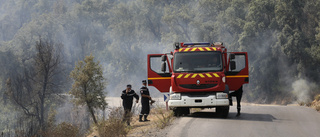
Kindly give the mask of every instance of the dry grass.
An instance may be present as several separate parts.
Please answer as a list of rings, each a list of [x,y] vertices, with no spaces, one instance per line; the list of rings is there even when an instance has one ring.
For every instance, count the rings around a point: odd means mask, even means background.
[[[171,111],[167,111],[162,108],[158,107],[155,110],[154,108],[155,112],[154,113],[158,120],[156,121],[155,122],[157,127],[161,129],[162,129],[169,125],[172,121],[174,117],[173,116],[173,112]]]
[[[126,126],[125,122],[122,121],[123,111],[123,109],[119,107],[120,108],[116,108],[110,112],[109,117],[107,120],[102,120],[97,126],[97,130],[99,134],[100,137],[114,137],[127,136],[129,130],[128,126]]]
[[[131,119],[131,126],[127,126],[126,124],[122,122],[123,110],[124,109],[120,107],[111,111],[107,120],[102,121],[97,125],[92,128],[90,133],[86,136],[89,137],[112,137],[127,136],[131,137],[140,136],[148,136],[153,134],[153,132],[163,128],[170,124],[173,120],[173,115],[172,111],[166,111],[165,108],[158,107],[154,108],[152,108],[150,114],[147,118],[151,121],[149,122],[139,122],[139,117],[136,113]],[[134,110],[132,111],[136,111],[138,110]],[[136,109],[138,108],[133,108]]]
[[[298,104],[301,106],[305,106],[310,107],[312,104],[312,102],[308,102],[298,101]]]
[[[317,110],[318,111],[320,111],[320,94],[319,94],[315,96],[315,100],[311,103],[311,107]]]
[[[79,131],[79,127],[73,125],[69,123],[63,122],[54,127],[52,127],[43,132],[40,132],[41,137],[42,136],[51,137],[76,137],[81,136],[80,132]]]
[[[139,120],[138,116],[134,116],[132,120],[132,125],[130,130],[128,134],[129,137],[142,136],[153,136],[154,134],[154,132],[156,132],[160,129],[161,129],[170,124],[173,120],[173,115],[172,111],[166,111],[165,108],[157,106],[157,107],[151,109],[150,114],[147,118],[151,121],[149,122],[139,122]]]
[[[315,96],[315,100],[317,101],[320,101],[320,94],[319,94]]]

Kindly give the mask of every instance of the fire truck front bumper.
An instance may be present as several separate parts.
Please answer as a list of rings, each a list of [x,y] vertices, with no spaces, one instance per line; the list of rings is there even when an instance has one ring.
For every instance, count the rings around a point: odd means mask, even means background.
[[[180,95],[180,99],[179,97],[175,97],[178,95],[170,95],[170,100],[169,99],[168,105],[170,109],[176,108],[178,107],[182,107],[197,108],[195,107],[204,108],[208,108],[220,106],[229,106],[229,102],[228,95],[226,95],[223,93],[217,93],[216,95],[212,95],[204,97],[200,97],[184,95]]]

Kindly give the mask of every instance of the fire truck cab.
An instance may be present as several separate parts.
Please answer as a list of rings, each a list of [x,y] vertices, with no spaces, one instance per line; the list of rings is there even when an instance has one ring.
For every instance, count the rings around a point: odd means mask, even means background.
[[[174,45],[174,51],[166,54],[148,54],[148,85],[153,86],[163,93],[170,93],[170,99],[168,103],[169,108],[173,110],[175,115],[185,115],[190,113],[190,108],[216,108],[216,113],[223,117],[227,117],[229,112],[229,107],[232,103],[232,98],[228,95],[233,91],[238,90],[244,84],[249,83],[248,59],[247,52],[228,52],[221,42],[213,43],[202,42],[192,43],[180,43],[176,42]]]

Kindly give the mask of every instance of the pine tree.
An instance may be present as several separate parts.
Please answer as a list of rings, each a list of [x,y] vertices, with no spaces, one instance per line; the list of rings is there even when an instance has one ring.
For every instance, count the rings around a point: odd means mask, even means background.
[[[76,105],[86,105],[88,108],[88,110],[92,117],[94,122],[97,124],[97,120],[94,111],[96,109],[102,109],[104,110],[107,105],[103,91],[105,88],[106,83],[104,78],[102,68],[99,62],[94,62],[94,57],[91,55],[85,57],[84,61],[79,61],[76,65],[74,69],[70,74],[70,76],[74,81],[72,88],[69,93],[74,96],[73,102],[74,101]]]

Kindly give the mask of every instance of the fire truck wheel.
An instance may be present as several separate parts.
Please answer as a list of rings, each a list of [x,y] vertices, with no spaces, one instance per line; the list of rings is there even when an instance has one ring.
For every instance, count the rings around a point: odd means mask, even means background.
[[[216,107],[216,112],[218,116],[223,118],[227,118],[229,113],[229,106],[224,106],[226,107]]]
[[[189,114],[190,114],[190,109],[188,108],[182,108],[183,115],[185,115],[185,116]]]
[[[175,108],[174,110],[173,108],[174,116],[180,117],[178,116],[186,115],[190,114],[190,109],[188,108]]]
[[[178,117],[182,115],[181,110],[180,108],[175,108],[174,110],[173,108],[174,116],[176,116]]]

